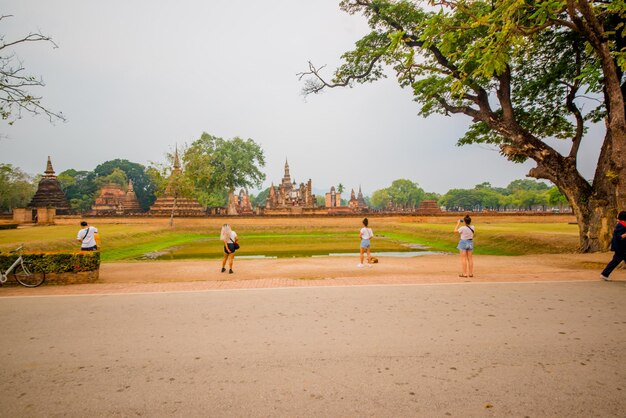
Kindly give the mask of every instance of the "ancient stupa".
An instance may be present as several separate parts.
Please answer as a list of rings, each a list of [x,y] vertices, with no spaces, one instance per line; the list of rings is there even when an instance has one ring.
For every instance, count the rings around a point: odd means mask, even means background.
[[[56,214],[67,214],[70,210],[69,204],[62,190],[59,182],[52,167],[50,156],[48,155],[47,166],[43,176],[39,182],[37,191],[28,206],[30,208],[43,208],[47,207],[56,209]]]
[[[163,196],[159,197],[151,207],[149,213],[156,216],[202,216],[206,215],[206,211],[197,200],[180,196],[176,184],[176,180],[182,173],[177,148],[175,154],[173,170],[170,176],[169,181]]]
[[[106,184],[101,187],[98,197],[96,197],[94,204],[91,209],[93,215],[122,215],[142,212],[141,208],[133,189],[132,180],[129,180],[128,188],[126,192],[119,184],[111,183]]]
[[[362,193],[361,186],[359,186],[359,191],[357,196],[353,188],[351,191],[351,197],[347,205],[354,211],[358,212],[367,211],[368,207],[365,201]]]
[[[122,205],[125,213],[135,213],[142,212],[142,209],[139,203],[136,195],[134,191],[132,180],[129,180],[128,188],[123,201]]]

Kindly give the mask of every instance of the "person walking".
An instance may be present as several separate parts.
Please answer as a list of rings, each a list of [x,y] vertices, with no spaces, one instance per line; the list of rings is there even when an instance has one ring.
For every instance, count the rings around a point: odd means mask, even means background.
[[[81,228],[78,232],[77,236],[77,240],[81,242],[81,251],[95,251],[98,249],[96,239],[97,239],[98,229],[92,226],[89,226],[86,221],[80,221]]]
[[[460,234],[460,240],[457,247],[460,251],[461,265],[461,272],[458,277],[473,277],[473,259],[472,255],[473,251],[473,246],[474,228],[470,226],[472,220],[470,216],[466,215],[463,219],[457,221],[457,223],[454,232]],[[460,226],[462,221],[464,226]]]
[[[372,267],[371,261],[370,240],[374,235],[372,229],[368,227],[368,219],[364,218],[362,222],[364,226],[361,229],[359,235],[361,240],[360,247],[360,263],[356,266],[360,268],[364,267],[364,253],[367,253],[367,267]]]
[[[610,281],[609,277],[612,272],[622,261],[626,262],[626,211],[622,211],[617,215],[618,222],[614,230],[611,243],[611,251],[614,251],[614,255],[612,259],[601,273],[601,280]]]
[[[233,274],[233,270],[232,270],[235,252],[239,248],[238,241],[237,243],[238,238],[236,232],[232,230],[229,224],[224,224],[221,229],[220,238],[224,245],[224,258],[223,258],[221,271],[223,274],[226,270],[225,266],[228,260],[229,268],[228,274]]]

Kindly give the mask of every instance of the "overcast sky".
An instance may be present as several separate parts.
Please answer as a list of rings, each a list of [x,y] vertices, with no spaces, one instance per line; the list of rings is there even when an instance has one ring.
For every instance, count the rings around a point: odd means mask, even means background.
[[[187,0],[178,2],[157,0],[111,1],[59,0],[54,1],[4,0],[0,13],[15,15],[0,22],[0,30],[7,42],[38,30],[54,39],[59,48],[54,49],[44,43],[23,44],[15,51],[30,74],[43,77],[46,86],[34,92],[43,96],[45,106],[64,113],[68,122],[50,124],[46,118],[26,115],[12,126],[0,121],[0,162],[12,164],[31,174],[42,173],[49,154],[57,173],[67,169],[91,170],[104,161],[121,158],[147,165],[151,161],[163,162],[176,143],[190,143],[204,132],[228,139],[237,136],[252,139],[261,145],[266,155],[266,187],[281,180],[285,159],[289,160],[292,177],[299,183],[311,179],[316,190],[326,190],[340,182],[349,190],[361,186],[366,196],[400,178],[409,178],[428,191],[443,193],[452,188],[469,188],[486,180],[498,187],[525,176],[534,163],[512,164],[500,156],[496,150],[477,145],[456,148],[455,144],[470,122],[465,116],[421,118],[409,91],[400,89],[393,79],[347,89],[336,89],[303,99],[297,73],[306,70],[308,59],[331,70],[339,64],[339,57],[369,30],[362,15],[351,16],[339,10],[339,0],[276,0],[269,2],[246,0]],[[592,178],[603,130],[593,129],[582,147],[580,167],[585,177]]]

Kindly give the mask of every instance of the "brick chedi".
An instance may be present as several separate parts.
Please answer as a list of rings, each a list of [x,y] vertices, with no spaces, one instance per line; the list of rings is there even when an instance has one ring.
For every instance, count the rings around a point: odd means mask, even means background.
[[[125,213],[137,213],[142,212],[142,209],[135,193],[133,185],[132,180],[129,180],[128,188],[124,197],[124,200],[122,204]]]
[[[438,214],[443,213],[438,205],[436,200],[424,200],[422,201],[421,201],[417,210],[418,214]]]
[[[51,160],[48,155],[47,166],[43,176],[39,182],[37,191],[28,206],[30,208],[55,208],[57,214],[67,214],[70,210],[70,206],[52,167]]]
[[[123,215],[124,212],[122,204],[126,194],[120,185],[115,183],[109,183],[102,186],[92,208],[92,215]]]
[[[92,215],[124,215],[143,212],[142,211],[133,189],[132,180],[129,180],[128,188],[125,192],[120,185],[113,183],[106,184],[101,187],[100,192],[92,208]]]
[[[149,213],[155,216],[206,216],[206,209],[202,207],[198,201],[194,199],[181,196],[177,187],[177,179],[182,173],[177,149],[176,149],[173,169],[167,186],[164,195],[158,198],[151,207]]]
[[[358,195],[355,194],[354,190],[351,191],[351,197],[347,205],[355,212],[364,212],[369,209],[364,199],[362,192],[360,185]]]

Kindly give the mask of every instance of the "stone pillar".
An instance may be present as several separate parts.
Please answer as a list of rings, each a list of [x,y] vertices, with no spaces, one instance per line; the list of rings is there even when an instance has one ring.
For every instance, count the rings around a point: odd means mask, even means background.
[[[227,215],[238,215],[237,206],[237,198],[234,193],[229,193]]]
[[[13,221],[19,224],[29,223],[33,223],[32,216],[32,209],[28,208],[14,208],[13,211]]]
[[[37,208],[37,223],[42,225],[47,224],[54,224],[55,220],[56,210],[55,208]]]

